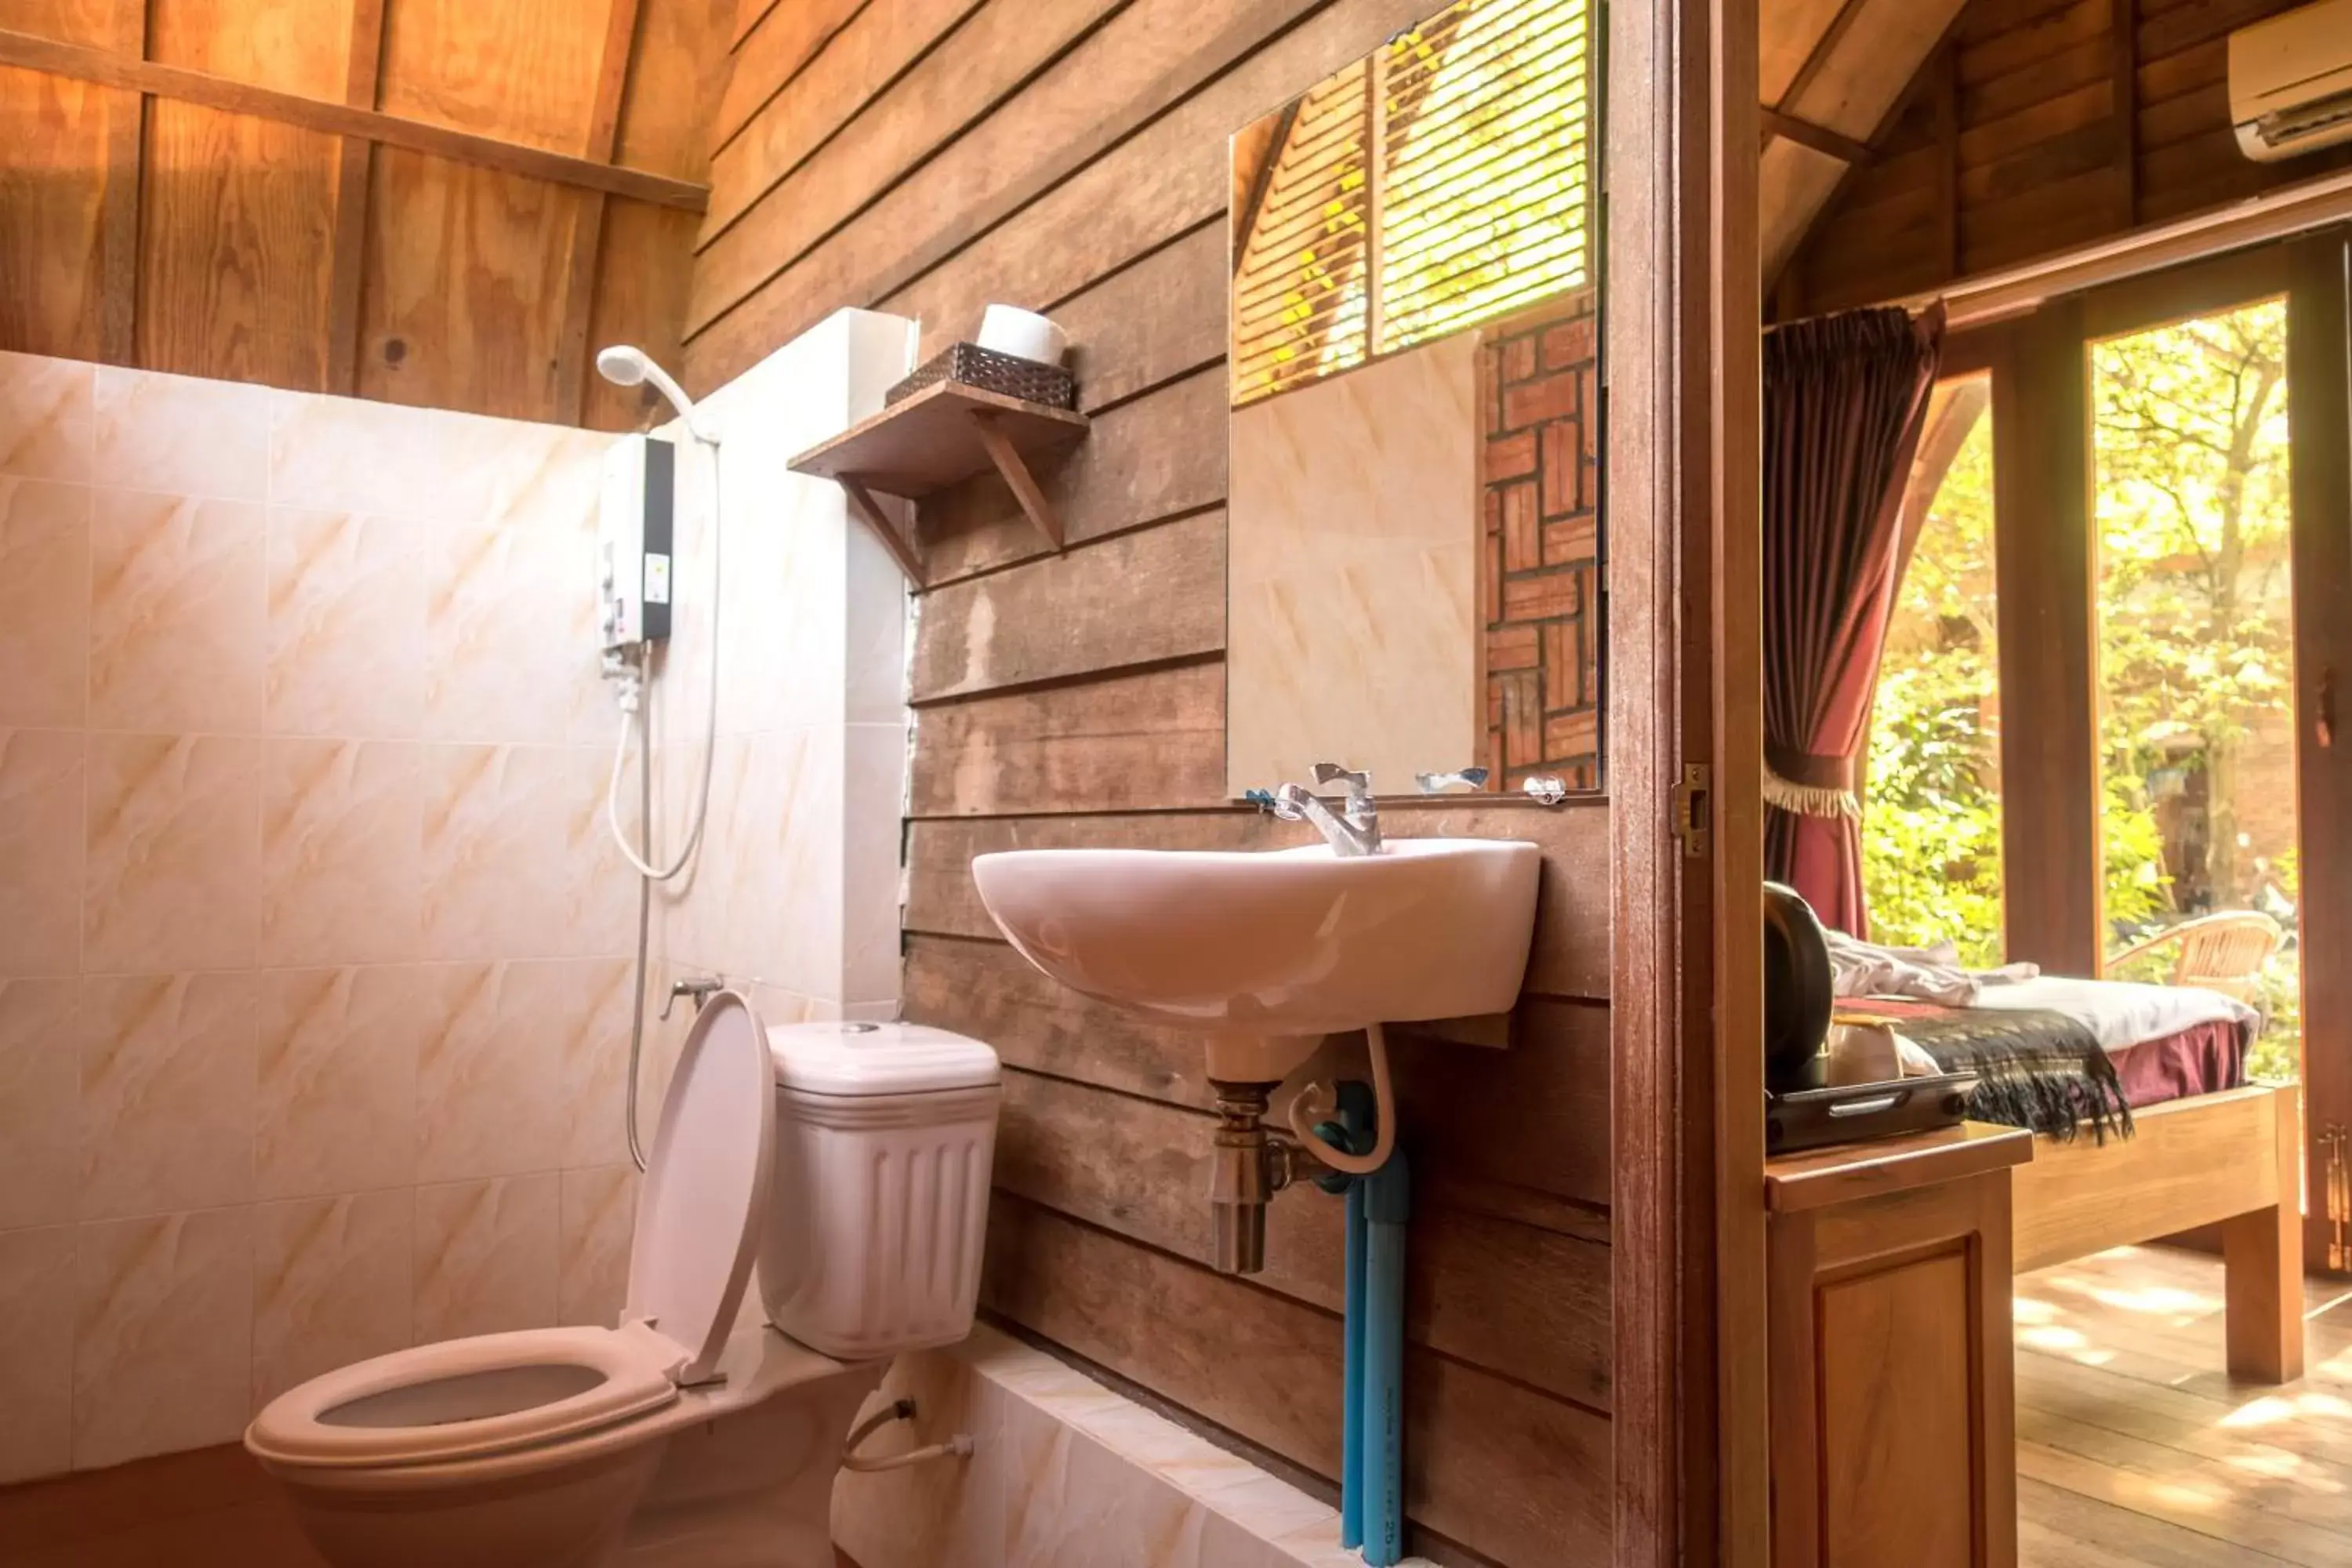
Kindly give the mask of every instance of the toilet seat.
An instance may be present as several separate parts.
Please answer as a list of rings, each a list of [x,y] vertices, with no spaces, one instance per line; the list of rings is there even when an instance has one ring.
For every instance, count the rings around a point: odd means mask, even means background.
[[[678,1345],[634,1323],[620,1330],[577,1328],[523,1331],[422,1345],[362,1362],[312,1380],[270,1403],[247,1429],[247,1445],[257,1457],[284,1464],[324,1468],[406,1466],[489,1457],[588,1433],[667,1406],[679,1397],[674,1373],[683,1360]]]
[[[726,1344],[750,1279],[769,1194],[774,1118],[772,1060],[763,1026],[740,995],[721,991],[708,1000],[681,1049],[640,1187],[622,1326],[535,1329],[440,1342],[372,1358],[309,1381],[269,1403],[247,1427],[246,1445],[258,1458],[293,1469],[399,1469],[507,1455],[606,1431],[675,1404],[682,1387],[709,1379]]]

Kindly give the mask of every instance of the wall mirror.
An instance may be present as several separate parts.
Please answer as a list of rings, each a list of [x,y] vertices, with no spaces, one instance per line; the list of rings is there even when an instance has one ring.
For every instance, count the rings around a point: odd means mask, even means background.
[[[1585,0],[1461,0],[1240,131],[1231,141],[1228,787],[1234,796],[1309,777],[1318,760],[1368,771],[1381,794],[1415,793],[1419,777],[1488,769],[1485,789],[1517,793],[1530,775],[1556,776],[1573,793],[1602,784],[1601,690],[1599,116],[1594,8]]]

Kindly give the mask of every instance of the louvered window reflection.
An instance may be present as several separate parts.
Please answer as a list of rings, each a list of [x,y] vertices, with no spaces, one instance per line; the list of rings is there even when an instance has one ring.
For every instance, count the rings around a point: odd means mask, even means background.
[[[1244,222],[1236,249],[1232,318],[1233,403],[1238,405],[1466,327],[1591,281],[1591,16],[1587,0],[1464,0],[1322,84],[1265,124],[1259,146],[1237,142],[1235,210]]]

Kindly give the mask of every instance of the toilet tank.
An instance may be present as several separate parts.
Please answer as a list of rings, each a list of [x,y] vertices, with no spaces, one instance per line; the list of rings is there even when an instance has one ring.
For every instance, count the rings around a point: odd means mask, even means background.
[[[943,1030],[910,1024],[814,1023],[769,1029],[777,1099],[772,1191],[759,1258],[761,1287],[769,1321],[793,1339],[837,1360],[868,1360],[960,1341],[971,1327],[978,1292],[1000,1090],[998,1058],[987,1045]]]

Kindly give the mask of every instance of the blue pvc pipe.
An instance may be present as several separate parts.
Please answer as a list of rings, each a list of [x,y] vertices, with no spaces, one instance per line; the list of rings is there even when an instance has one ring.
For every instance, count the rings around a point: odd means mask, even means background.
[[[1349,1550],[1363,1542],[1363,1489],[1358,1473],[1363,1450],[1364,1292],[1366,1277],[1364,1183],[1359,1178],[1337,1177],[1344,1187],[1346,1210],[1343,1407],[1343,1451],[1341,1470],[1340,1546]],[[1335,1142],[1352,1152],[1368,1149],[1372,1142],[1370,1125],[1376,1115],[1370,1086],[1351,1079],[1339,1084],[1337,1092],[1339,1125],[1319,1127],[1318,1132],[1337,1135]]]
[[[1346,1208],[1343,1425],[1339,1544],[1350,1551],[1363,1544],[1363,1489],[1358,1471],[1364,1446],[1363,1428],[1366,1247],[1363,1182],[1350,1181],[1345,1197]]]
[[[1374,1174],[1363,1179],[1365,1226],[1364,1340],[1361,1410],[1364,1431],[1359,1482],[1363,1497],[1364,1562],[1371,1568],[1390,1568],[1403,1556],[1402,1455],[1402,1379],[1406,1226],[1411,1205],[1406,1158],[1400,1150]]]

